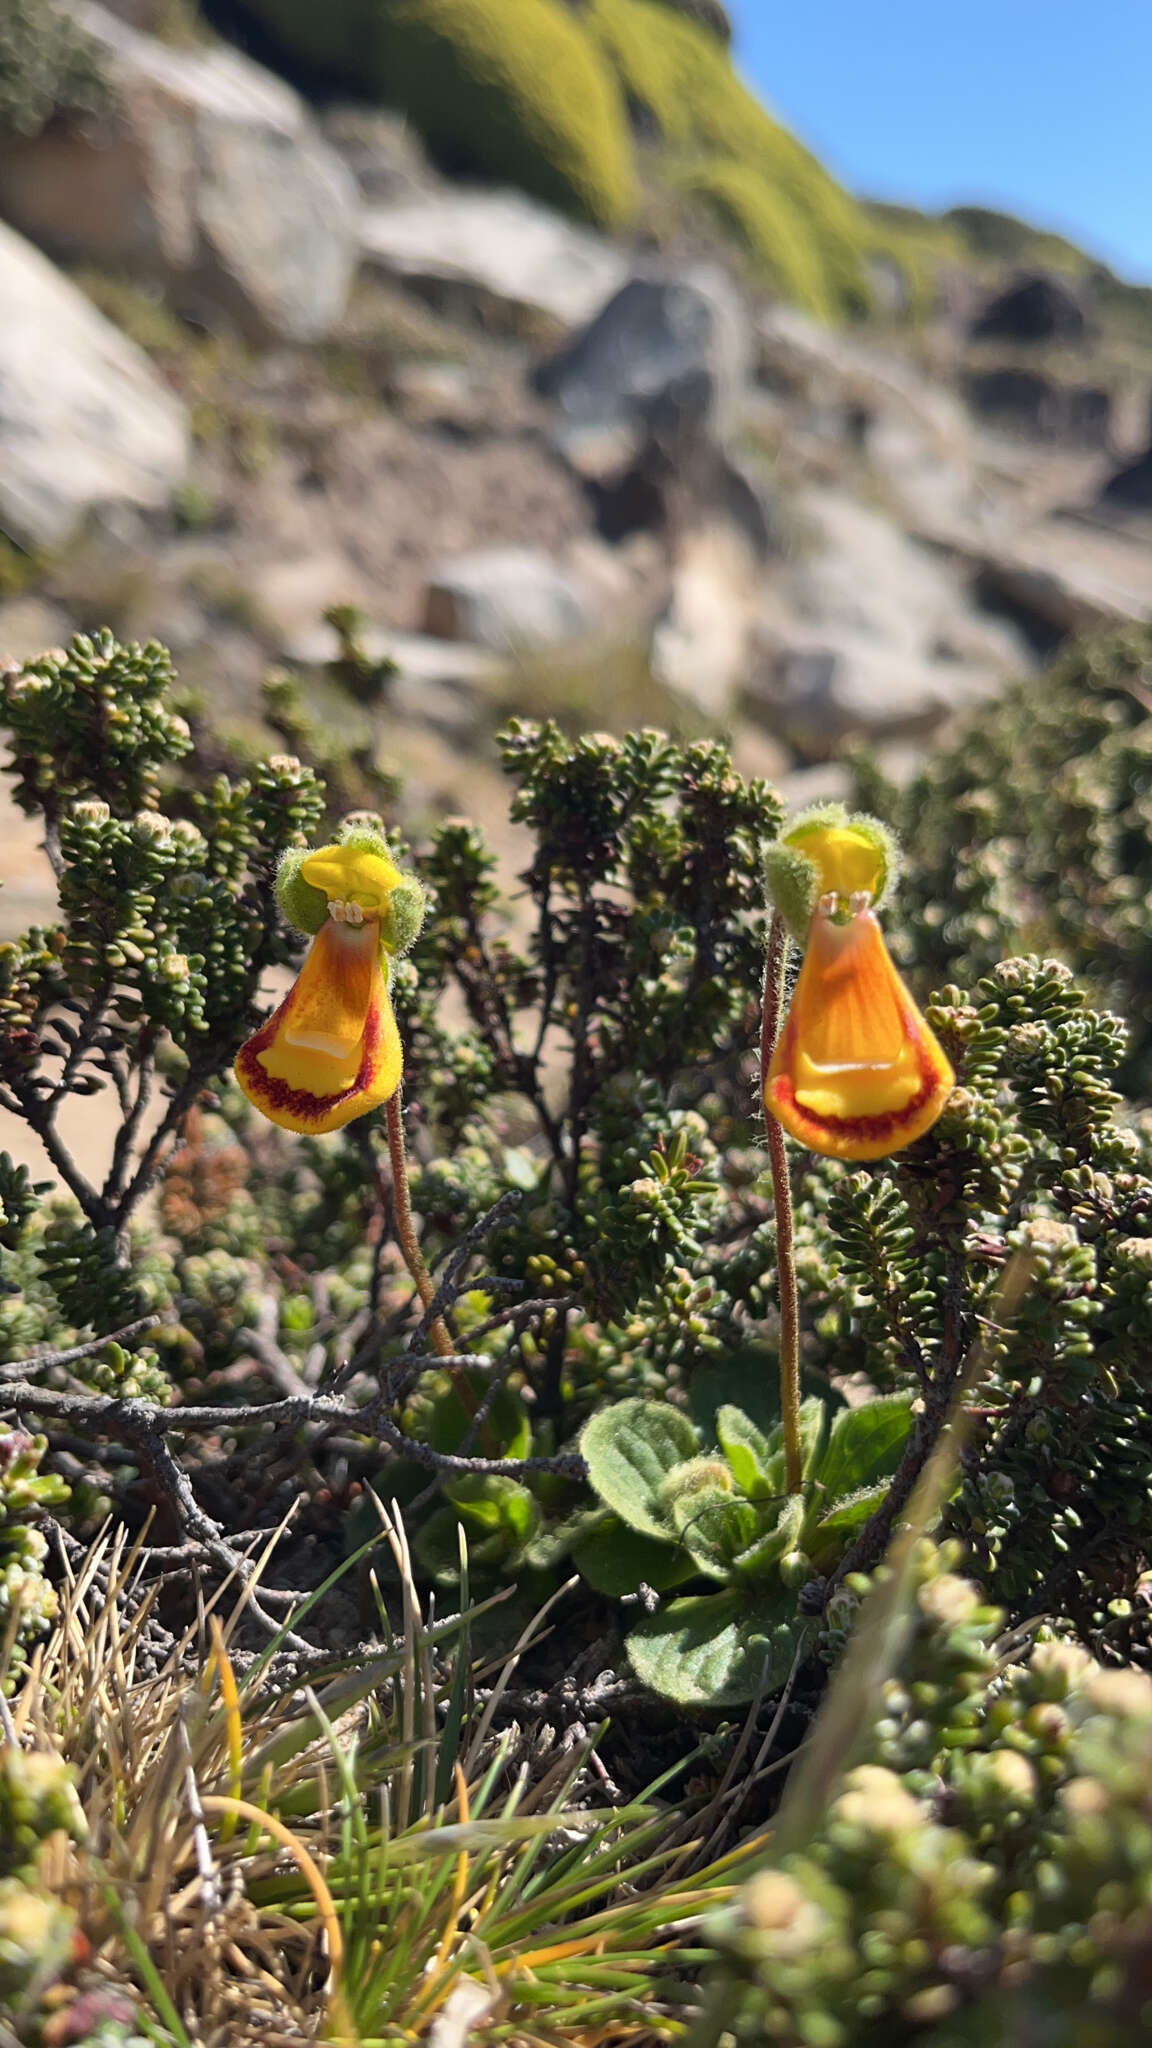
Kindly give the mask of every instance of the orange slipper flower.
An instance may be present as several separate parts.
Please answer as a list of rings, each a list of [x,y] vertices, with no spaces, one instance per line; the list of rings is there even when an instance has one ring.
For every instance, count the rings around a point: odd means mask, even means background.
[[[811,869],[810,890],[822,890],[811,910],[804,957],[788,1013],[764,1079],[764,1105],[796,1139],[813,1150],[848,1160],[880,1159],[916,1140],[936,1122],[954,1084],[954,1070],[893,965],[871,905],[887,880],[892,857],[881,832],[871,822],[828,811],[789,833],[776,868],[783,886],[775,891],[783,913],[796,912],[795,890],[802,877],[796,855]]]
[[[298,977],[276,1012],[240,1049],[235,1065],[236,1079],[251,1102],[271,1121],[297,1133],[313,1135],[333,1131],[392,1098],[402,1078],[403,1054],[389,993],[391,958],[415,938],[423,911],[419,886],[396,868],[379,833],[357,832],[315,853],[286,855],[276,886],[282,908],[293,925],[313,933],[312,944]]]

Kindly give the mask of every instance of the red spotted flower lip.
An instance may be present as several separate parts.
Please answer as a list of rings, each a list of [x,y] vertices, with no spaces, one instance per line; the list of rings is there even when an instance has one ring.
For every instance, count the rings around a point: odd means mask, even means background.
[[[913,1142],[935,1123],[955,1082],[952,1068],[892,963],[876,918],[867,907],[853,907],[845,922],[837,919],[838,898],[833,895],[817,908],[789,1012],[765,1078],[764,1105],[797,1140],[813,1150],[852,1161],[881,1158]]]
[[[388,860],[353,847],[332,846],[308,857],[300,868],[306,882],[327,895],[328,918],[315,935],[299,975],[278,1009],[240,1049],[235,1066],[236,1079],[250,1100],[271,1122],[304,1135],[332,1132],[391,1098],[402,1079],[402,1050],[389,995],[389,957],[381,938],[381,916],[399,875]]]

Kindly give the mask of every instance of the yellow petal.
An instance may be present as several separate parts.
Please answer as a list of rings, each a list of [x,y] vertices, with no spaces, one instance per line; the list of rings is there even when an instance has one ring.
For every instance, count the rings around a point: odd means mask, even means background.
[[[300,873],[305,881],[324,892],[330,901],[353,901],[366,913],[378,912],[384,908],[392,891],[401,881],[400,872],[386,856],[352,846],[332,844],[309,855],[301,864]]]
[[[894,968],[874,915],[862,910],[841,925],[817,911],[787,1018],[765,1079],[765,1106],[795,1138],[813,1150],[847,1159],[877,1159],[902,1148],[927,1131],[939,1116],[954,1083],[954,1074],[939,1044]]]
[[[884,878],[886,864],[882,845],[876,837],[849,824],[813,823],[786,834],[786,844],[794,846],[811,860],[819,871],[821,892],[834,892],[848,897],[860,891],[875,896]]]
[[[306,1135],[336,1130],[394,1095],[402,1074],[402,1051],[381,959],[378,921],[374,919],[357,928],[328,921],[313,940],[300,975],[273,1016],[242,1047],[236,1061],[235,1076],[248,1098],[275,1124]]]

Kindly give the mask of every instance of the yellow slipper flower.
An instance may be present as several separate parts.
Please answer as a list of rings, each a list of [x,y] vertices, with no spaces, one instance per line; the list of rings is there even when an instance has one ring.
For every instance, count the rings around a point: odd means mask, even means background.
[[[402,1080],[403,1054],[389,993],[391,955],[415,936],[420,912],[409,909],[402,933],[393,902],[398,891],[419,903],[419,889],[394,866],[379,835],[361,833],[303,857],[291,856],[277,886],[281,903],[291,921],[315,932],[301,972],[278,1009],[242,1047],[235,1063],[236,1078],[251,1102],[272,1122],[303,1135],[334,1131],[390,1099]]]
[[[873,910],[894,881],[899,850],[880,821],[827,803],[805,813],[783,838],[765,850],[765,876],[770,898],[793,936],[806,949],[789,1010],[764,1078],[764,1107],[800,1142],[812,1150],[844,1159],[865,1160],[888,1156],[923,1135],[938,1118],[954,1084],[954,1070],[894,967]]]
[[[913,1142],[935,1123],[954,1084],[954,1073],[938,1042],[895,969],[877,921],[863,896],[853,897],[846,921],[837,917],[838,896],[822,898],[813,917],[798,981],[765,1081],[765,1106],[796,1139],[811,1149],[845,1159],[865,1160],[883,1157]]]

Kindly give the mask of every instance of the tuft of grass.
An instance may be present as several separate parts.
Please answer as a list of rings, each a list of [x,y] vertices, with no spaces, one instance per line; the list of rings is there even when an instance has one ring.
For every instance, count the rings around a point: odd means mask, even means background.
[[[314,1683],[277,1677],[282,1641],[328,1588],[321,1587],[258,1657],[241,1652],[247,1591],[226,1614],[223,1589],[200,1606],[185,1632],[156,1653],[155,1586],[138,1599],[139,1552],[122,1529],[104,1532],[65,1577],[56,1627],[37,1650],[5,1724],[5,1740],[69,1769],[87,1819],[83,1840],[55,1833],[41,1847],[36,1885],[75,1916],[73,1952],[89,1962],[36,1987],[47,2013],[93,1986],[130,1998],[136,2026],[158,2042],[253,2044],[305,2036],[373,2048],[388,2041],[458,2038],[448,2026],[484,2017],[486,2039],[537,2048],[560,2042],[671,2040],[682,2031],[701,1954],[691,1930],[702,1910],[734,1895],[731,1861],[688,1877],[684,1845],[659,1783],[644,1798],[605,1810],[590,1805],[597,1734],[528,1762],[518,1759],[519,1730],[496,1731],[507,1683],[546,1618],[529,1625],[478,1705],[484,1674],[472,1657],[467,1558],[462,1559],[461,1612],[439,1622],[422,1611],[401,1521],[376,1504],[402,1587],[395,1625],[379,1600],[384,1649]]]

